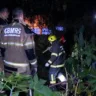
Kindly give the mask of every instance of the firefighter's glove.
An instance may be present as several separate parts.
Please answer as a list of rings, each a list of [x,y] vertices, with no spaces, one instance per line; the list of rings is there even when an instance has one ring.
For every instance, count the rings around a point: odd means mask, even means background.
[[[45,67],[49,67],[49,65],[51,64],[47,63],[46,62]]]
[[[37,72],[37,68],[34,68],[34,71]]]
[[[31,66],[31,75],[34,77],[37,73],[37,67],[35,66]]]

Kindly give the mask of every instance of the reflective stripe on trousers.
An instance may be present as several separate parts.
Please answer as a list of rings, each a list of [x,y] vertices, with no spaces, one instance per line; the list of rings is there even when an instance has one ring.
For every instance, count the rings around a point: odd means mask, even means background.
[[[50,84],[55,84],[56,83],[56,79],[54,78],[54,74],[51,74],[51,77]]]
[[[49,76],[50,84],[55,84],[56,82],[56,78],[58,74],[58,73],[60,70],[60,68],[50,68],[49,71]]]
[[[4,63],[7,65],[17,67],[26,67],[30,64],[24,63],[17,63],[11,62],[4,60]]]
[[[6,67],[4,67],[5,73],[9,73],[7,74],[11,73],[11,75],[13,71],[14,72],[21,74],[30,75],[31,73],[30,67],[29,64],[25,63],[26,64],[22,63],[15,63],[4,60],[4,63]]]

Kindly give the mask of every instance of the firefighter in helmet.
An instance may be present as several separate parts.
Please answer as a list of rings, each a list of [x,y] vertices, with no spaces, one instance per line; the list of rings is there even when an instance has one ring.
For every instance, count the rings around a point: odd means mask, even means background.
[[[56,39],[58,38],[54,35],[50,35],[48,38],[48,40],[51,44],[50,53],[51,51],[51,56],[47,63],[46,62],[45,67],[49,67],[50,65],[49,74],[50,85],[56,84],[56,78],[58,74],[61,70],[62,67],[63,69],[64,65],[65,51],[64,50],[62,45],[61,45],[59,40]],[[52,88],[53,90],[55,89],[53,88]]]
[[[3,57],[4,59],[4,70],[5,74],[9,76],[11,72],[12,73],[14,72],[22,74],[31,75],[31,71],[30,66],[30,64],[33,70],[34,68],[34,73],[38,72],[37,71],[37,61],[34,50],[34,45],[31,33],[31,30],[26,27],[26,25],[24,21],[24,13],[22,9],[18,8],[17,8],[15,9],[14,9],[12,14],[13,16],[13,20],[11,24],[5,26],[2,31],[1,36],[1,43],[0,41],[1,46],[0,47],[3,48],[4,55]]]

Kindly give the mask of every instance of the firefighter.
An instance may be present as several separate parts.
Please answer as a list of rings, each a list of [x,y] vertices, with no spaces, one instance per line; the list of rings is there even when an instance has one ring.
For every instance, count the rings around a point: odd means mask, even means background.
[[[12,73],[15,72],[21,74],[31,75],[31,70],[30,67],[31,66],[34,70],[34,74],[32,74],[33,76],[37,71],[37,61],[33,47],[34,47],[34,44],[32,40],[33,40],[31,34],[30,34],[31,32],[32,31],[25,26],[26,25],[24,21],[24,13],[22,9],[18,8],[14,9],[12,14],[13,18],[13,19],[12,23],[4,27],[1,34],[1,49],[2,47],[4,51],[5,50],[3,54],[4,54],[4,69],[5,75],[9,76],[11,72]]]
[[[2,25],[3,26],[8,24],[8,19],[7,21],[9,14],[9,12],[7,8],[1,8],[0,11],[0,27]]]
[[[8,9],[6,8],[1,8],[0,11],[0,34],[1,36],[1,31],[4,26],[8,24],[8,20],[7,19],[9,15]],[[3,62],[1,54],[3,55],[1,52],[1,47],[0,50],[0,72],[4,71],[4,69]],[[3,49],[2,50],[3,52]]]
[[[45,67],[49,67],[50,65],[49,74],[50,85],[52,85],[56,84],[56,78],[59,73],[61,70],[62,67],[63,69],[64,65],[65,52],[63,48],[63,47],[60,43],[60,41],[58,41],[55,35],[50,35],[48,38],[48,40],[51,44],[52,45],[50,49],[51,55],[51,57],[45,65]],[[56,88],[54,87],[51,89],[53,90]]]

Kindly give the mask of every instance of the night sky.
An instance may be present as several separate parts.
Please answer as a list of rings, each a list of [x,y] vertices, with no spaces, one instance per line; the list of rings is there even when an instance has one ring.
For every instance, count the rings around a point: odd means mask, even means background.
[[[92,14],[96,12],[96,1],[94,0],[85,0],[87,1],[83,0],[2,0],[1,4],[0,2],[0,7],[8,7],[10,11],[11,8],[11,10],[16,7],[22,7],[26,12],[26,14],[40,14],[44,13],[42,14],[47,14],[51,13],[52,14],[56,17],[57,16],[58,18],[58,15],[62,17],[60,18],[68,17],[66,18],[73,19],[78,18],[84,16],[84,14]],[[61,8],[59,11],[57,10],[59,5],[59,7],[63,5],[66,5],[67,6],[65,11]]]

